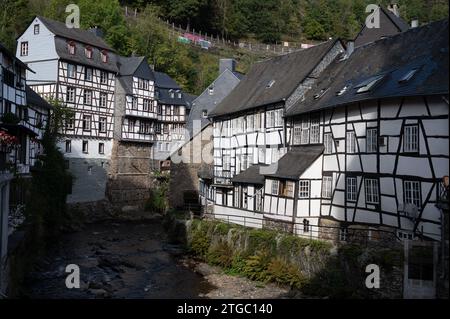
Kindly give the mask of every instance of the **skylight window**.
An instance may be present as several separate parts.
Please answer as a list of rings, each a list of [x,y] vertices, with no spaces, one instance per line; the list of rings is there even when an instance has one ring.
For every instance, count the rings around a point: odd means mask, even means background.
[[[270,80],[267,85],[266,88],[270,88],[275,84],[275,80]]]
[[[357,93],[364,93],[369,91],[377,85],[385,76],[386,75],[379,75],[372,77],[364,81],[355,87],[357,90],[356,94]]]
[[[412,79],[418,70],[419,69],[415,68],[410,70],[405,74],[398,80],[399,83],[403,83],[407,82]]]
[[[340,91],[336,92],[336,96],[339,96],[343,95],[348,89],[350,87],[346,85],[346,86],[341,89]]]
[[[314,95],[314,99],[317,100],[321,98],[328,90],[328,88],[324,89],[321,89],[320,92]]]

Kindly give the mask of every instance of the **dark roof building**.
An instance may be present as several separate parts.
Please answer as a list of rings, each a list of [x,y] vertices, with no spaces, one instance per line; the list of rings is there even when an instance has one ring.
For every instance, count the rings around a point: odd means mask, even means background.
[[[158,102],[162,104],[175,105],[181,105],[185,106],[187,104],[183,93],[181,98],[178,98],[177,94],[171,94],[173,93],[182,91],[181,87],[177,84],[175,80],[165,73],[161,72],[154,72],[155,78],[155,83],[157,94],[157,98]]]
[[[302,81],[311,73],[338,41],[336,40],[331,40],[324,43],[305,50],[300,50],[295,52],[256,63],[249,72],[236,87],[209,115],[212,117],[216,117],[228,114],[236,113],[258,107],[277,103],[285,101],[295,90]]]
[[[151,81],[155,81],[155,76],[153,71],[147,62],[145,57],[125,57],[119,56],[118,59],[119,76],[118,79],[127,94],[133,95],[133,76],[143,79]]]
[[[209,114],[221,103],[224,98],[226,98],[239,83],[242,76],[241,74],[235,71],[235,60],[231,59],[221,59],[219,65],[219,76],[193,101],[191,110],[186,127],[192,138],[194,127],[194,121],[201,121],[197,128],[201,131],[206,126],[211,123],[208,118]]]
[[[342,61],[337,59],[329,65],[306,95],[304,100],[300,101],[287,111],[287,116],[299,114],[345,104],[368,100],[397,97],[443,94],[448,94],[449,78],[449,58],[448,19],[406,31],[391,37],[385,38],[358,48],[346,59]]]
[[[26,90],[27,102],[29,105],[39,107],[44,109],[48,109],[48,110],[52,109],[52,106],[38,94],[27,85],[26,86]]]

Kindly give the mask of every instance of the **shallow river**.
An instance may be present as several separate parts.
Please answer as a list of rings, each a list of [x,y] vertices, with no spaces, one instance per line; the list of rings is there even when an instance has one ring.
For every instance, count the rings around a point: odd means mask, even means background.
[[[123,222],[106,222],[88,225],[81,231],[64,235],[51,252],[36,265],[36,270],[27,277],[25,288],[24,297],[35,298],[196,298],[200,295],[205,294],[213,288],[203,277],[181,264],[180,260],[185,252],[179,247],[169,243],[159,220],[149,221]],[[65,267],[69,264],[77,264],[80,268],[81,289],[67,289],[65,283],[66,276]]]

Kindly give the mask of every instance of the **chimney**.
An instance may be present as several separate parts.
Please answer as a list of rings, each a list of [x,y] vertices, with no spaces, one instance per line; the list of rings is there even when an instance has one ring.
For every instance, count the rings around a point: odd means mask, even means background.
[[[412,20],[411,23],[411,28],[417,28],[419,25],[419,20],[416,18]]]
[[[105,37],[104,36],[104,34],[102,30],[102,29],[96,26],[94,27],[89,29],[90,33],[91,32],[95,35],[101,38]]]
[[[221,74],[227,69],[233,72],[235,71],[236,61],[233,59],[220,59],[219,66],[219,74]]]
[[[400,15],[399,9],[398,5],[394,3],[395,4],[392,4],[388,5],[388,10],[392,12],[395,16],[399,17]]]
[[[348,41],[347,43],[346,56],[347,58],[353,53],[355,45],[355,42],[353,41]]]

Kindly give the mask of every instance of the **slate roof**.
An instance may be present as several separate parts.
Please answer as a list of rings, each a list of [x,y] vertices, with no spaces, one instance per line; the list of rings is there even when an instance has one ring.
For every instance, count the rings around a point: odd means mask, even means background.
[[[69,54],[68,47],[67,39],[59,37],[55,37],[55,43],[56,51],[59,57],[64,60],[105,70],[116,73],[118,73],[119,69],[117,64],[118,60],[118,56],[112,52],[108,52],[108,59],[106,64],[101,59],[100,49],[95,47],[91,47],[93,51],[92,59],[87,58],[85,54],[85,45],[75,42],[76,51],[74,55]]]
[[[272,58],[255,64],[250,71],[242,80],[236,88],[211,112],[210,116],[214,117],[238,112],[269,104],[280,102],[289,97],[297,87],[304,79],[313,70],[323,57],[335,44],[339,40],[331,40],[308,49],[301,50],[288,54]],[[274,81],[272,86],[267,88],[270,81]]]
[[[186,108],[190,110],[192,109],[192,105],[195,100],[198,96],[192,94],[186,93],[184,93],[184,97],[186,102]]]
[[[154,81],[155,77],[153,72],[150,67],[146,63],[146,57],[126,57],[118,56],[118,60],[117,64],[119,69],[120,76],[118,78],[119,81],[127,94],[133,94],[133,76],[134,76]]]
[[[448,94],[449,78],[449,60],[448,19],[422,26],[357,48],[349,58],[343,61],[337,59],[324,70],[313,87],[306,94],[304,100],[298,102],[285,113],[289,116],[314,111],[330,107],[362,101],[394,97],[401,97],[443,94]],[[356,93],[356,87],[360,84],[377,75],[384,75],[383,79],[367,93]],[[419,69],[409,81],[402,83],[398,82],[408,72],[415,68]],[[326,90],[322,97],[317,100],[314,96],[322,90]],[[347,86],[347,91],[338,97],[337,93]]]
[[[410,25],[404,20],[400,17],[396,15],[392,12],[390,10],[386,9],[382,6],[380,6],[381,11],[387,15],[387,16],[391,21],[398,29],[401,32],[407,31],[410,27]]]
[[[177,84],[175,80],[165,73],[161,72],[154,72],[155,76],[155,83],[158,88],[177,89],[181,89],[179,85]]]
[[[33,90],[27,85],[26,86],[26,92],[27,102],[28,104],[46,109],[52,109],[52,106],[44,99],[37,93]]]
[[[52,20],[41,16],[37,16],[48,29],[57,36],[62,37],[67,39],[71,39],[93,46],[110,51],[114,51],[102,38],[97,36],[92,32],[87,30],[72,28],[67,28],[65,24],[61,22]]]
[[[289,151],[281,158],[276,163],[272,164],[268,167],[262,172],[265,176],[278,178],[295,180],[299,178],[310,165],[323,153],[324,147],[323,145],[309,145],[307,146],[302,146],[296,147]]]
[[[198,170],[198,172],[197,174],[199,178],[211,180],[213,179],[213,170],[212,165],[210,165],[203,163]]]
[[[125,57],[119,56],[118,61],[118,65],[120,73],[120,75],[125,76],[130,76],[134,75],[138,68],[145,59],[145,57]]]
[[[208,118],[203,117],[203,111],[206,110],[209,115],[231,91],[239,84],[239,78],[236,77],[235,73],[228,69],[221,74],[203,91],[201,95],[194,100],[190,114],[186,124],[186,128],[192,136],[193,132],[193,120],[200,120],[200,131],[211,122]],[[212,85],[214,89],[213,94],[209,94],[209,89]]]
[[[246,170],[236,175],[232,178],[232,182],[235,183],[241,183],[250,184],[263,185],[264,183],[264,175],[261,174],[261,168],[265,168],[269,166],[267,165],[261,165],[257,164],[259,165],[253,165],[251,166]]]

